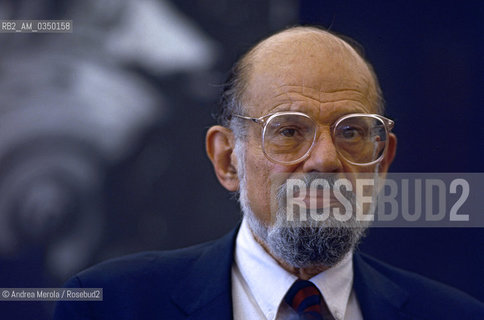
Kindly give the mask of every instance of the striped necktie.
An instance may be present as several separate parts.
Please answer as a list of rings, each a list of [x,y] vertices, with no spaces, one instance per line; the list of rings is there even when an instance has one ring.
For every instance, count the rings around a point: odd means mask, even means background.
[[[319,290],[312,282],[304,280],[297,280],[291,287],[284,298],[285,302],[297,312],[301,320],[334,320]]]

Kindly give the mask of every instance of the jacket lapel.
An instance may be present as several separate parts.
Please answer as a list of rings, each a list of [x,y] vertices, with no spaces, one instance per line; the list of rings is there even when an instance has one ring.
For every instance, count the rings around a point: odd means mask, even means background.
[[[386,276],[367,263],[359,253],[354,253],[354,288],[364,319],[410,319],[402,312],[402,308],[408,298],[408,293],[403,289],[392,281]]]
[[[187,314],[187,319],[232,319],[231,278],[231,267],[233,259],[235,243],[235,239],[238,229],[238,227],[222,238],[215,241],[204,250],[195,263],[185,279],[179,285],[178,289],[173,292],[172,297],[173,301]]]

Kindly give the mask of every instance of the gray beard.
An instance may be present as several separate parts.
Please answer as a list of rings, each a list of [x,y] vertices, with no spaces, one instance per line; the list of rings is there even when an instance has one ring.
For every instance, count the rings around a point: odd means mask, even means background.
[[[239,201],[243,212],[254,235],[265,244],[272,255],[292,267],[301,268],[319,266],[332,267],[344,258],[347,253],[353,250],[364,235],[370,223],[363,221],[358,221],[354,212],[349,220],[343,222],[330,215],[328,219],[321,221],[310,219],[304,222],[288,221],[286,209],[286,183],[281,185],[277,193],[278,207],[274,223],[268,227],[258,219],[251,209],[248,201],[245,174],[240,178],[240,194]],[[352,204],[352,208],[356,208],[355,195],[351,192],[344,195]],[[308,175],[303,178],[308,187],[315,176]],[[332,189],[335,180],[327,179]]]

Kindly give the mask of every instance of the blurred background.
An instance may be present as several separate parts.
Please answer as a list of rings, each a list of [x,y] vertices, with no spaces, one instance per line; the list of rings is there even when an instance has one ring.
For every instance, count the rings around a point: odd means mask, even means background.
[[[70,34],[0,34],[0,287],[60,287],[64,281],[78,271],[105,259],[143,250],[173,249],[219,237],[234,227],[241,218],[236,202],[217,182],[204,151],[204,134],[210,125],[220,89],[233,62],[260,39],[280,29],[297,24],[316,24],[351,37],[362,44],[379,77],[385,96],[388,116],[396,121],[395,132],[399,138],[397,158],[392,167],[392,172],[481,172],[484,161],[483,109],[484,95],[484,5],[482,1],[439,1],[374,1],[370,4],[360,1],[278,0],[53,0],[27,1],[1,0],[0,19],[70,19],[74,21],[74,32]],[[360,249],[394,265],[416,272],[456,287],[484,301],[484,233],[482,229],[392,229],[371,229]],[[5,319],[50,319],[54,303],[0,302],[0,318]]]

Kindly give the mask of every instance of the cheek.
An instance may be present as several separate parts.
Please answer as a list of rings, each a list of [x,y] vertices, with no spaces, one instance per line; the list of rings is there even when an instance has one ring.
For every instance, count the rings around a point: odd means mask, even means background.
[[[369,173],[370,174],[375,172],[376,166],[377,165],[367,166],[357,166],[350,164],[346,163],[343,159],[342,161],[343,168],[343,172],[346,172],[356,176],[361,172],[362,176],[367,177]]]
[[[247,166],[246,171],[247,185],[248,199],[252,210],[259,219],[265,222],[269,221],[270,215],[270,169],[265,165],[257,161],[247,159]]]
[[[271,217],[271,176],[275,174],[287,171],[287,168],[274,164],[268,160],[262,154],[262,157],[247,157],[247,162],[246,173],[247,183],[248,199],[252,210],[257,217],[263,222],[270,225]]]
[[[373,179],[374,175],[373,174],[375,170],[376,166],[375,165],[371,166],[356,166],[349,164],[344,163],[343,166],[344,177],[351,181],[353,188],[355,188],[356,182],[356,180],[363,179]]]

